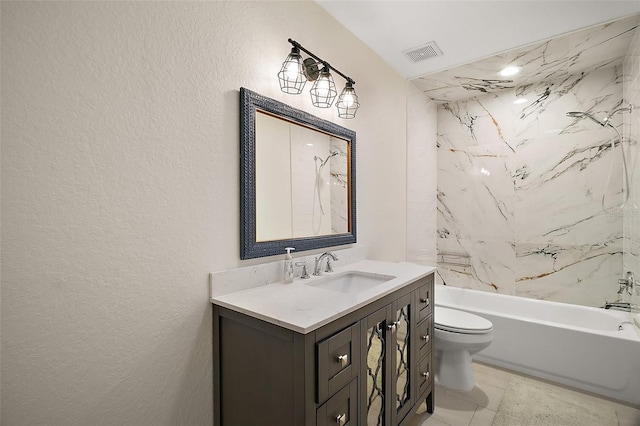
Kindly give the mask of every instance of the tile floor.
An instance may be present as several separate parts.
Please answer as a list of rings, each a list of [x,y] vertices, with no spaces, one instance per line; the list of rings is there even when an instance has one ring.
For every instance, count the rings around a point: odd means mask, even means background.
[[[512,378],[523,377],[527,380],[536,381],[546,386],[553,387],[577,397],[589,400],[598,400],[605,403],[611,404],[618,417],[618,422],[611,425],[583,425],[587,426],[640,426],[640,409],[604,398],[599,397],[557,384],[484,364],[474,362],[474,369],[476,376],[476,386],[471,392],[459,392],[446,389],[438,386],[436,390],[436,409],[433,415],[429,416],[423,403],[409,425],[414,426],[491,426],[507,386]],[[551,426],[563,426],[561,425],[547,425]]]

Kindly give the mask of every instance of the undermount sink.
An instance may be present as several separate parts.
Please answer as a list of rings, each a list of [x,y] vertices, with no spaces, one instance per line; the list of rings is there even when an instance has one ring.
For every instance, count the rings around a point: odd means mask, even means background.
[[[349,294],[356,294],[370,289],[391,280],[397,278],[393,276],[356,271],[348,271],[332,275],[304,284],[311,286]]]

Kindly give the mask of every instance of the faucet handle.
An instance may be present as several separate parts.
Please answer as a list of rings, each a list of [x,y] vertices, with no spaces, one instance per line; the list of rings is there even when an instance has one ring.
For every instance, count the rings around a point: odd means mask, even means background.
[[[332,273],[333,271],[332,264],[332,260],[329,256],[329,258],[327,258],[327,262],[325,270],[325,272]]]
[[[624,279],[619,279],[618,282],[619,286],[619,290],[617,292],[618,295],[620,295],[624,294],[624,290],[627,288],[628,284],[626,280]]]
[[[309,279],[310,277],[307,271],[307,265],[306,261],[300,261],[295,263],[295,266],[299,266],[302,267],[302,270],[300,278],[303,279]]]

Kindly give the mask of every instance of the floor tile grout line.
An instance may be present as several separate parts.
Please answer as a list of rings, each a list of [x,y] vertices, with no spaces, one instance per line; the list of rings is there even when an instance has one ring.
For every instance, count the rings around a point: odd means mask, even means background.
[[[502,388],[494,385],[495,376],[500,377],[499,382],[505,383],[505,388],[499,390],[506,391],[514,381],[519,380],[540,386],[554,388],[560,392],[566,392],[574,395],[565,402],[573,404],[574,397],[584,397],[588,400],[593,398],[610,406],[614,412],[617,426],[631,425],[635,418],[633,413],[627,413],[625,408],[629,405],[574,388],[514,371],[505,370],[499,367],[495,368],[485,364],[481,364],[483,373],[477,376],[479,390],[489,395],[483,388],[483,385],[495,388]],[[466,404],[467,409],[463,410],[470,412],[473,408],[473,413],[466,426],[491,426],[500,408],[504,394],[499,397],[500,401],[497,407],[493,404],[493,409],[483,405],[474,400],[462,397],[454,392],[449,393],[446,389],[438,390],[444,394],[448,394],[448,398],[458,401],[462,404]],[[448,415],[441,417],[437,415],[438,400],[436,396],[436,417],[429,416],[419,425],[424,426],[430,426],[429,418],[439,425],[458,426],[465,424]],[[630,410],[637,410],[636,406],[629,406]],[[640,411],[636,411],[638,416],[640,420]],[[483,383],[482,378],[486,378],[487,382]],[[450,406],[447,411],[452,411]],[[490,414],[483,411],[490,411]],[[459,411],[454,408],[454,412]]]
[[[473,422],[473,420],[476,415],[478,411],[479,405],[476,405],[476,410],[475,408],[474,413],[471,418],[468,425],[466,426],[471,426],[471,425]]]

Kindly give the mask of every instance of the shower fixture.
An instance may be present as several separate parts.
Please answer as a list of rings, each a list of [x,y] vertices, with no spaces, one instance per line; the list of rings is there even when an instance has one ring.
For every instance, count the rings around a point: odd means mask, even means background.
[[[610,123],[611,118],[618,112],[632,111],[632,104],[627,107],[619,108],[610,113],[602,120],[596,118],[588,112],[576,111],[571,111],[566,113],[566,116],[579,119],[587,118],[603,127],[607,127],[613,129],[617,135],[617,139],[619,142],[622,159],[622,163],[625,183],[625,188],[623,188],[625,195],[623,203],[615,208],[624,208],[629,199],[630,190],[628,173],[625,154],[622,144],[622,136],[615,126]],[[604,190],[603,191],[601,201],[601,206],[604,212],[605,210],[605,197],[606,189],[610,181],[612,173],[614,158],[612,154],[610,167]],[[611,149],[613,155],[615,147],[615,139],[611,139]]]
[[[599,120],[589,113],[580,111],[571,111],[566,113],[567,116],[575,118],[588,118],[591,120],[604,127],[608,126],[613,127],[609,122],[611,120],[612,116],[619,112],[623,112],[625,111],[632,112],[632,105],[622,108],[617,109],[612,112],[602,120]]]
[[[324,160],[320,157],[314,155],[315,169],[314,199],[313,210],[313,221],[314,231],[319,232],[319,227],[321,226],[322,218],[325,213],[323,206],[321,193],[323,188],[322,171],[325,166],[330,159],[340,153],[337,151],[330,151],[330,153]],[[315,202],[316,198],[317,198],[321,213],[320,218],[318,225],[318,230],[315,229]]]
[[[596,118],[592,115],[586,112],[576,111],[571,111],[566,113],[567,117],[580,118],[587,118],[591,120],[604,127],[608,125],[608,121],[601,121]]]
[[[320,168],[321,170],[324,166],[329,160],[331,158],[334,156],[338,155],[339,153],[338,151],[334,151],[329,154],[329,156],[324,160],[321,159],[323,158],[316,156],[314,156],[314,161],[321,160]]]

